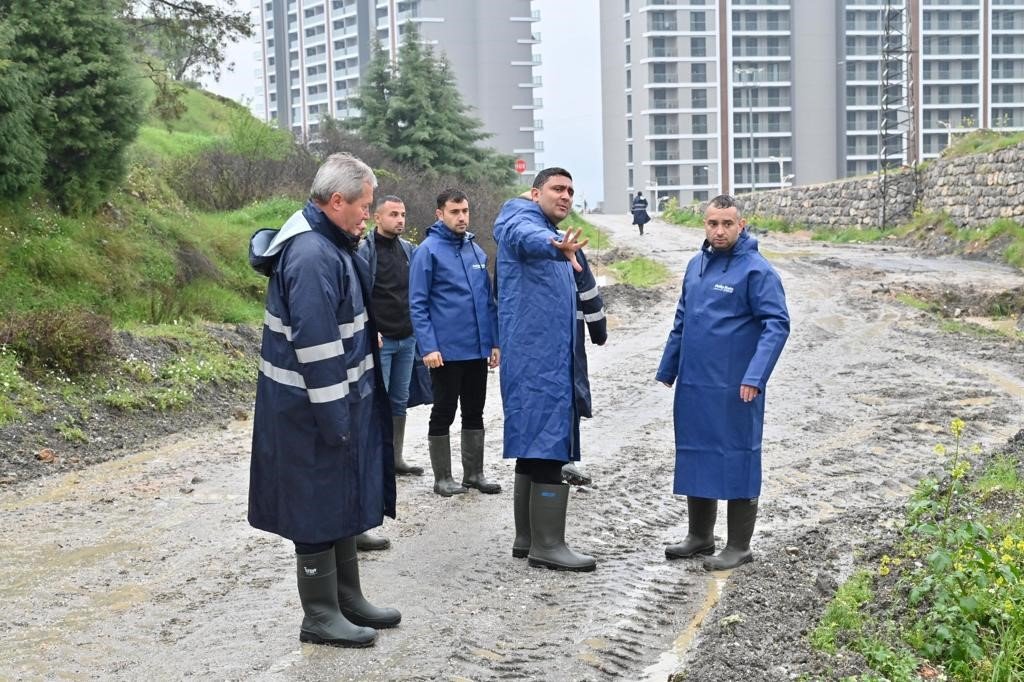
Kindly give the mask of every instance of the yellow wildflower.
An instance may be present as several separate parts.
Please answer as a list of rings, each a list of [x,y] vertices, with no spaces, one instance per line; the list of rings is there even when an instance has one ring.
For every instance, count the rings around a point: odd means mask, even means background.
[[[958,438],[962,435],[965,427],[965,423],[962,419],[958,418],[954,418],[950,424],[951,434]]]

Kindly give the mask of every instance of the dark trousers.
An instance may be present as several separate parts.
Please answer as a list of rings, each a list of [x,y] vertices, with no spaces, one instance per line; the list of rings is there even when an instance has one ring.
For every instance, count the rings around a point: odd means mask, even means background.
[[[530,476],[532,483],[545,484],[562,484],[561,468],[566,463],[561,461],[535,458],[519,458],[516,460],[515,473]]]
[[[294,542],[296,554],[302,555],[315,554],[323,552],[333,547],[336,541],[335,542],[319,543],[304,543]]]
[[[448,362],[442,366],[430,370],[434,400],[429,421],[428,436],[443,436],[449,434],[449,430],[455,418],[456,408],[461,406],[462,430],[483,430],[483,412],[485,404],[487,377],[487,359]]]

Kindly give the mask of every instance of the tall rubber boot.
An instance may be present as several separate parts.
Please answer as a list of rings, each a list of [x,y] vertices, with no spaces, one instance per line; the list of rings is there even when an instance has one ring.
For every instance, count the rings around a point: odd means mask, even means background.
[[[569,462],[561,467],[561,476],[564,483],[576,486],[587,486],[592,484],[592,477],[583,472],[576,466],[574,462]]]
[[[420,476],[425,472],[422,467],[410,465],[403,460],[404,437],[406,422],[406,415],[400,416],[392,416],[393,427],[394,466],[396,475],[405,475]]]
[[[500,493],[501,489],[500,484],[490,482],[485,479],[483,462],[484,456],[484,430],[461,430],[461,452],[463,468],[463,476],[462,485],[467,488],[477,488],[481,493],[493,494]]]
[[[513,543],[512,554],[513,558],[527,558],[531,545],[530,510],[530,501],[531,479],[529,475],[523,474],[515,474],[514,483],[513,502],[516,536]]]
[[[715,549],[714,529],[717,513],[718,500],[691,496],[687,496],[688,518],[688,534],[681,543],[667,546],[665,550],[666,558],[670,560],[684,558],[689,558],[700,555],[709,555],[714,553]]]
[[[436,494],[447,497],[467,492],[466,488],[456,483],[451,477],[451,458],[450,435],[442,436],[428,436],[428,447],[435,481],[433,489]]]
[[[386,538],[372,535],[368,533],[361,533],[355,536],[356,546],[359,551],[374,551],[385,550],[390,547],[390,541]]]
[[[565,543],[565,526],[569,488],[568,484],[543,484],[532,482],[530,489],[530,511],[531,543],[527,561],[530,566],[573,571],[593,571],[596,567],[596,562],[592,557],[574,552]]]
[[[362,594],[360,581],[355,539],[351,537],[337,541],[334,547],[337,570],[338,601],[341,613],[354,624],[380,629],[397,627],[401,620],[401,614],[397,609],[376,607],[368,602]]]
[[[305,555],[296,555],[298,590],[304,613],[300,634],[300,642],[346,647],[365,647],[373,645],[377,637],[377,630],[352,623],[341,612],[338,600],[338,577],[335,549],[331,548],[323,552]]]
[[[754,529],[758,505],[758,498],[747,500],[740,499],[729,500],[727,514],[728,532],[727,545],[718,555],[706,558],[703,563],[705,570],[716,571],[732,569],[754,560],[749,545]]]

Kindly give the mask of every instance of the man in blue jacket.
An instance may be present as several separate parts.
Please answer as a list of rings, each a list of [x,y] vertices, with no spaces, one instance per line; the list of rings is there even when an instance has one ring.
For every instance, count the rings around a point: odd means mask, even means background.
[[[286,537],[296,545],[298,591],[305,615],[300,631],[300,641],[350,647],[372,646],[378,628],[397,627],[402,617],[397,610],[372,606],[361,594],[355,536],[395,515],[395,484],[391,444],[391,422],[379,366],[377,332],[369,306],[369,274],[365,262],[355,254],[377,180],[368,165],[348,154],[334,154],[321,166],[313,182],[308,203],[277,231],[263,230],[254,235],[249,257],[255,269],[269,276],[255,409],[250,476],[248,520],[252,526]]]
[[[569,486],[562,482],[562,466],[574,458],[577,411],[574,362],[577,324],[577,287],[573,272],[583,270],[575,256],[587,240],[579,241],[580,230],[569,229],[561,236],[555,226],[570,213],[574,191],[570,173],[558,167],[543,170],[536,176],[529,198],[513,198],[502,207],[493,232],[498,245],[497,276],[499,331],[502,340],[501,385],[504,414],[504,458],[516,458],[514,508],[519,518],[512,556],[527,556],[530,565],[561,570],[590,571],[597,567],[594,558],[572,551],[564,541]],[[525,537],[523,511],[528,511],[529,535]]]
[[[437,198],[437,222],[427,229],[425,238],[414,253],[410,271],[409,294],[412,321],[417,342],[424,364],[430,369],[434,401],[428,425],[428,446],[435,480],[434,491],[443,496],[464,493],[470,486],[484,493],[499,493],[501,486],[486,480],[483,469],[484,443],[483,413],[486,396],[487,370],[498,366],[500,357],[495,304],[487,268],[487,255],[474,241],[474,236],[469,230],[469,204],[467,195],[459,189],[446,189]],[[463,471],[462,486],[452,479],[450,430],[458,406],[462,415],[461,448]]]
[[[674,321],[656,378],[668,386],[675,384],[674,415],[676,450],[674,493],[687,496],[688,534],[682,543],[666,547],[668,560],[715,553],[714,529],[719,499],[728,500],[727,546],[716,556],[704,559],[705,570],[727,570],[753,560],[749,543],[753,533],[761,484],[761,446],[766,384],[789,336],[790,322],[782,283],[777,273],[757,250],[757,242],[746,230],[738,202],[730,196],[722,195],[710,200],[705,211],[705,241],[700,252],[688,263]]]

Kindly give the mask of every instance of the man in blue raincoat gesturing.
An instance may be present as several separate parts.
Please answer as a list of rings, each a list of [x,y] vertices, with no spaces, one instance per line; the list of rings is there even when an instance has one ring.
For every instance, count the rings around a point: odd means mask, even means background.
[[[705,570],[728,570],[752,560],[749,544],[753,532],[761,486],[761,446],[766,384],[788,338],[790,325],[783,287],[778,274],[758,251],[756,240],[746,231],[739,204],[730,196],[722,195],[710,200],[705,211],[705,241],[700,252],[687,265],[674,321],[656,378],[670,387],[675,384],[674,415],[676,450],[674,493],[688,496],[688,534],[682,543],[666,547],[666,558],[675,559],[715,553],[714,528],[719,498],[728,500],[728,544],[718,555],[704,559]]]
[[[570,212],[574,193],[571,175],[562,168],[547,168],[536,175],[529,197],[512,199],[503,206],[495,223],[494,237],[498,245],[496,268],[499,336],[502,340],[500,375],[504,414],[504,458],[516,458],[514,499],[517,533],[512,552],[514,557],[527,557],[530,565],[561,570],[590,571],[597,566],[593,558],[568,549],[564,536],[569,486],[562,482],[561,467],[573,458],[575,422],[574,353],[577,318],[577,296],[574,272],[583,270],[575,255],[587,242],[579,240],[580,230],[569,229],[561,236],[556,227]]]

